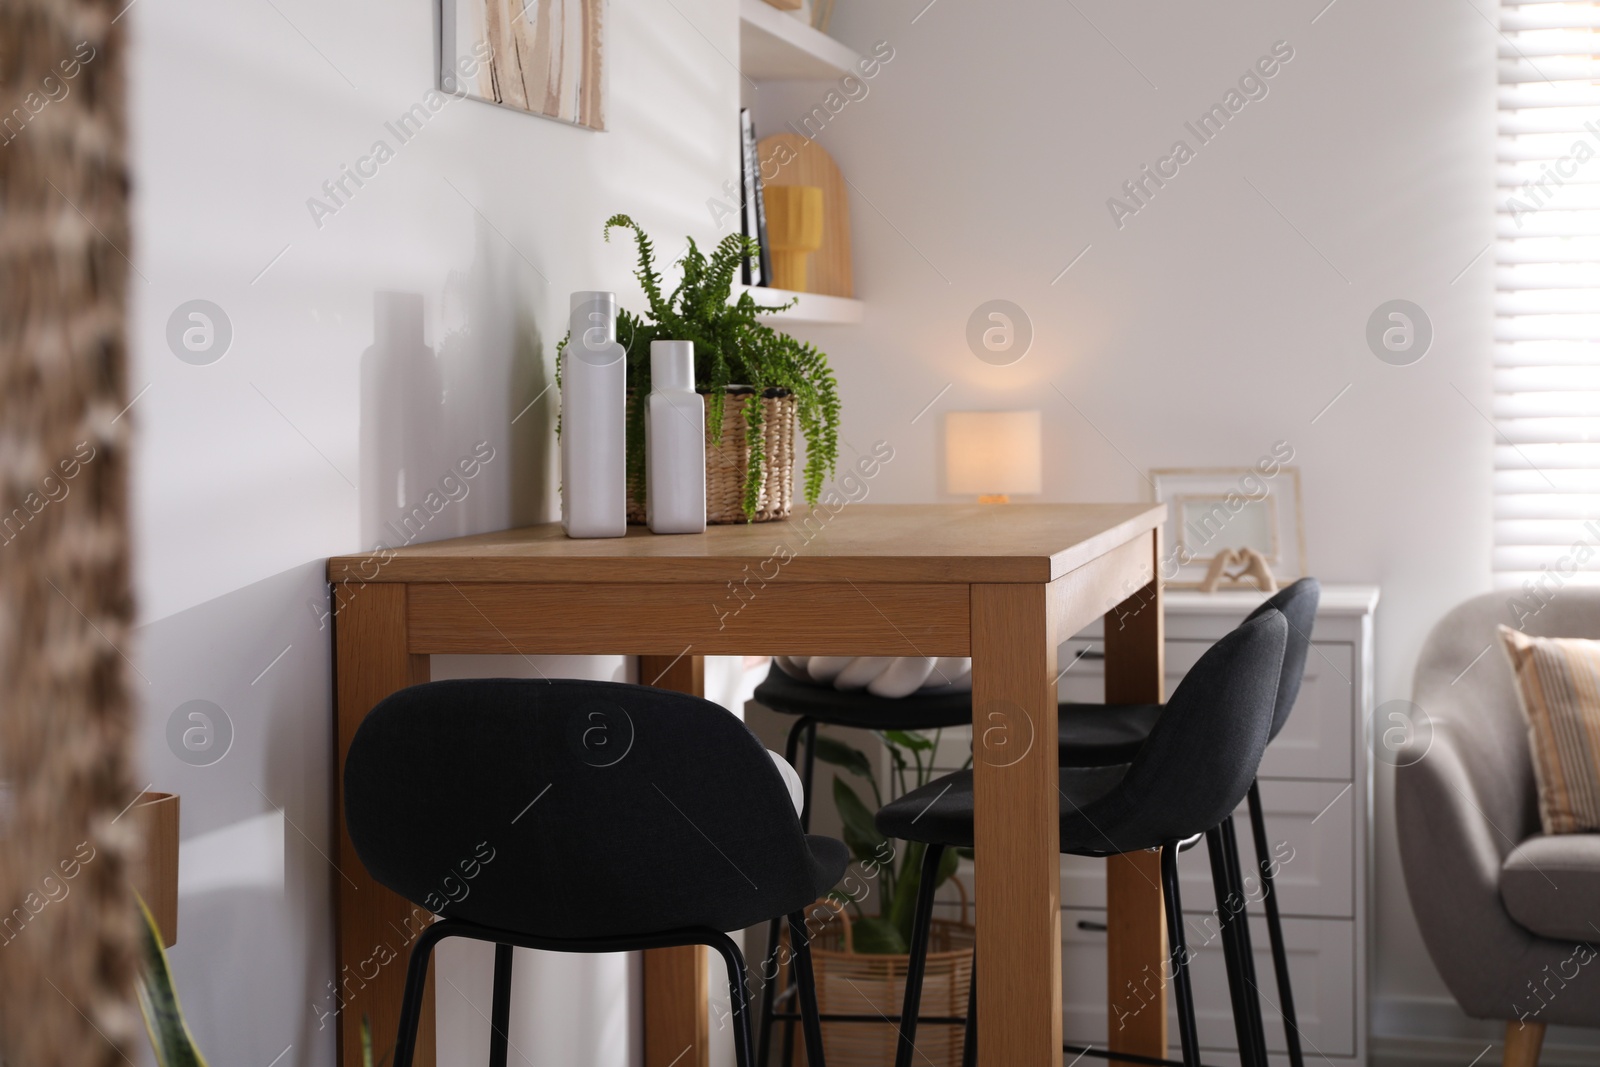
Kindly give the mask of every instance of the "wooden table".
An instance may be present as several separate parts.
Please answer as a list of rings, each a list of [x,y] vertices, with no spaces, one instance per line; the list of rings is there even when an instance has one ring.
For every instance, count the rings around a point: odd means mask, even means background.
[[[408,945],[429,917],[369,879],[343,829],[341,767],[362,717],[385,695],[428,679],[430,654],[637,654],[640,681],[699,695],[705,654],[970,656],[973,666],[981,1064],[997,1067],[1060,1067],[1062,1036],[1056,758],[1058,643],[1105,614],[1106,690],[1110,702],[1161,701],[1163,642],[1157,555],[1164,505],[850,506],[780,523],[713,527],[703,536],[654,536],[636,527],[622,540],[570,540],[553,524],[329,560],[335,614],[337,755],[337,962],[340,979],[340,1067],[359,1067],[359,1019],[369,1015],[380,1056],[395,1032]],[[1156,857],[1142,853],[1108,862],[1110,1031],[1114,1050],[1165,1056],[1164,932]],[[708,1050],[706,953],[695,947],[646,953],[644,1001],[647,1067],[706,1067]],[[431,994],[416,1062],[434,1064]]]

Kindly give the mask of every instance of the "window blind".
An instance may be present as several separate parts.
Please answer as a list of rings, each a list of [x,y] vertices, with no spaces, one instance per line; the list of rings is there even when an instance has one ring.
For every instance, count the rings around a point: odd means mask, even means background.
[[[1532,580],[1548,590],[1570,581],[1600,582],[1600,3],[1553,0],[1503,0],[1500,15],[1498,108],[1496,275],[1493,416],[1496,426],[1494,458],[1494,568],[1497,585],[1520,588]],[[1573,551],[1579,541],[1591,547],[1588,553]]]

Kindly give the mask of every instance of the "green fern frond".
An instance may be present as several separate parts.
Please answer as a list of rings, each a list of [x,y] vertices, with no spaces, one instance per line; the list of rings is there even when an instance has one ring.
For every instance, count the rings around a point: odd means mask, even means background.
[[[607,219],[604,232],[607,242],[613,229],[627,229],[634,234],[638,259],[635,271],[649,306],[646,317],[619,311],[616,337],[627,352],[626,366],[629,395],[626,422],[627,471],[635,501],[642,503],[645,483],[644,401],[651,389],[649,343],[656,339],[686,340],[695,343],[695,386],[706,394],[710,443],[720,444],[729,386],[747,386],[753,391],[740,399],[747,453],[747,476],[741,506],[748,520],[754,517],[764,477],[763,429],[765,396],[786,393],[795,397],[798,425],[808,445],[803,487],[806,501],[813,505],[836,468],[840,410],[835,379],[822,352],[758,321],[758,315],[789,309],[794,300],[778,305],[759,305],[747,290],[732,297],[734,278],[745,257],[758,253],[755,241],[738,234],[724,236],[707,256],[691,237],[679,262],[679,282],[669,295],[664,295],[653,241],[629,215],[618,213]],[[559,354],[566,341],[558,348],[557,383],[560,379]]]

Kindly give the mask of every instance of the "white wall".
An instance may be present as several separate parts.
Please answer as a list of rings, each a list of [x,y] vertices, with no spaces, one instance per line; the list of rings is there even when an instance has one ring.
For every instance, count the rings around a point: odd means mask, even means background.
[[[833,32],[863,54],[884,40],[895,55],[817,135],[851,182],[857,292],[869,308],[862,328],[808,333],[828,350],[842,386],[845,436],[856,449],[886,437],[897,451],[871,491],[881,502],[942,499],[941,415],[948,410],[1038,408],[1045,412],[1046,500],[1153,500],[1141,473],[1158,466],[1250,465],[1280,440],[1291,442],[1303,474],[1309,565],[1324,581],[1380,583],[1377,700],[1410,696],[1410,674],[1425,631],[1449,606],[1488,587],[1490,524],[1490,375],[1492,252],[1474,260],[1492,238],[1495,7],[1456,0],[1244,2],[1177,5],[1086,0],[978,5],[952,0],[839,4]],[[1376,1030],[1440,1034],[1466,1027],[1433,970],[1414,928],[1394,849],[1388,775],[1379,774]],[[1119,230],[1105,204],[1145,163],[1154,164],[1194,120],[1280,39],[1295,50],[1267,87]],[[1430,353],[1410,368],[1380,364],[1363,340],[1368,314],[1395,297],[1420,303],[1437,331]],[[979,362],[963,339],[969,313],[995,297],[1021,305],[1036,330],[1030,354],[1007,368]],[[762,88],[755,103],[761,132],[771,134],[823,102],[823,88],[800,84]]]
[[[609,24],[610,133],[594,133],[471,101],[450,102],[320,229],[305,204],[434,84],[434,3],[143,0],[125,14],[131,38],[131,128],[136,197],[131,378],[138,439],[135,476],[136,579],[142,625],[133,658],[142,680],[144,780],[184,798],[179,944],[171,956],[193,1028],[214,1063],[332,1064],[330,887],[330,647],[317,615],[325,556],[369,548],[400,484],[433,484],[481,440],[495,457],[425,532],[428,539],[552,517],[552,393],[510,425],[547,384],[571,289],[614,288],[635,305],[629,244],[603,244],[599,225],[613,211],[631,211],[658,235],[717,236],[706,203],[736,171],[737,17],[733,0],[614,1]],[[575,959],[519,965],[519,999],[538,1007],[513,1040],[534,1062],[636,1063],[634,980],[626,960]],[[486,1028],[462,995],[487,1007],[486,968],[467,967],[469,951],[447,958],[438,1004],[451,1060],[468,1056]],[[170,314],[190,299],[213,300],[232,322],[233,343],[222,360],[203,367],[179,361],[164,338]],[[168,716],[188,700],[213,701],[232,723],[233,743],[222,760],[201,768],[180,761],[167,741]],[[623,667],[619,660],[546,665],[547,670],[610,677]],[[436,676],[525,665],[436,662]],[[407,325],[406,304],[420,308],[420,325]],[[379,342],[379,319],[397,334]]]

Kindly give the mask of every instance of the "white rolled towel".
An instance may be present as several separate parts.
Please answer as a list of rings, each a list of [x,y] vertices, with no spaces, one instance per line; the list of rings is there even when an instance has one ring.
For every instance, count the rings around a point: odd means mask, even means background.
[[[767,750],[769,756],[775,765],[787,788],[797,816],[803,814],[804,802],[803,786],[800,777],[795,769],[778,753],[771,750]]]
[[[865,690],[873,695],[886,698],[902,698],[923,690],[969,691],[971,687],[971,659],[956,657],[779,657],[776,662],[784,672],[797,679],[823,685],[830,684],[841,690]]]

